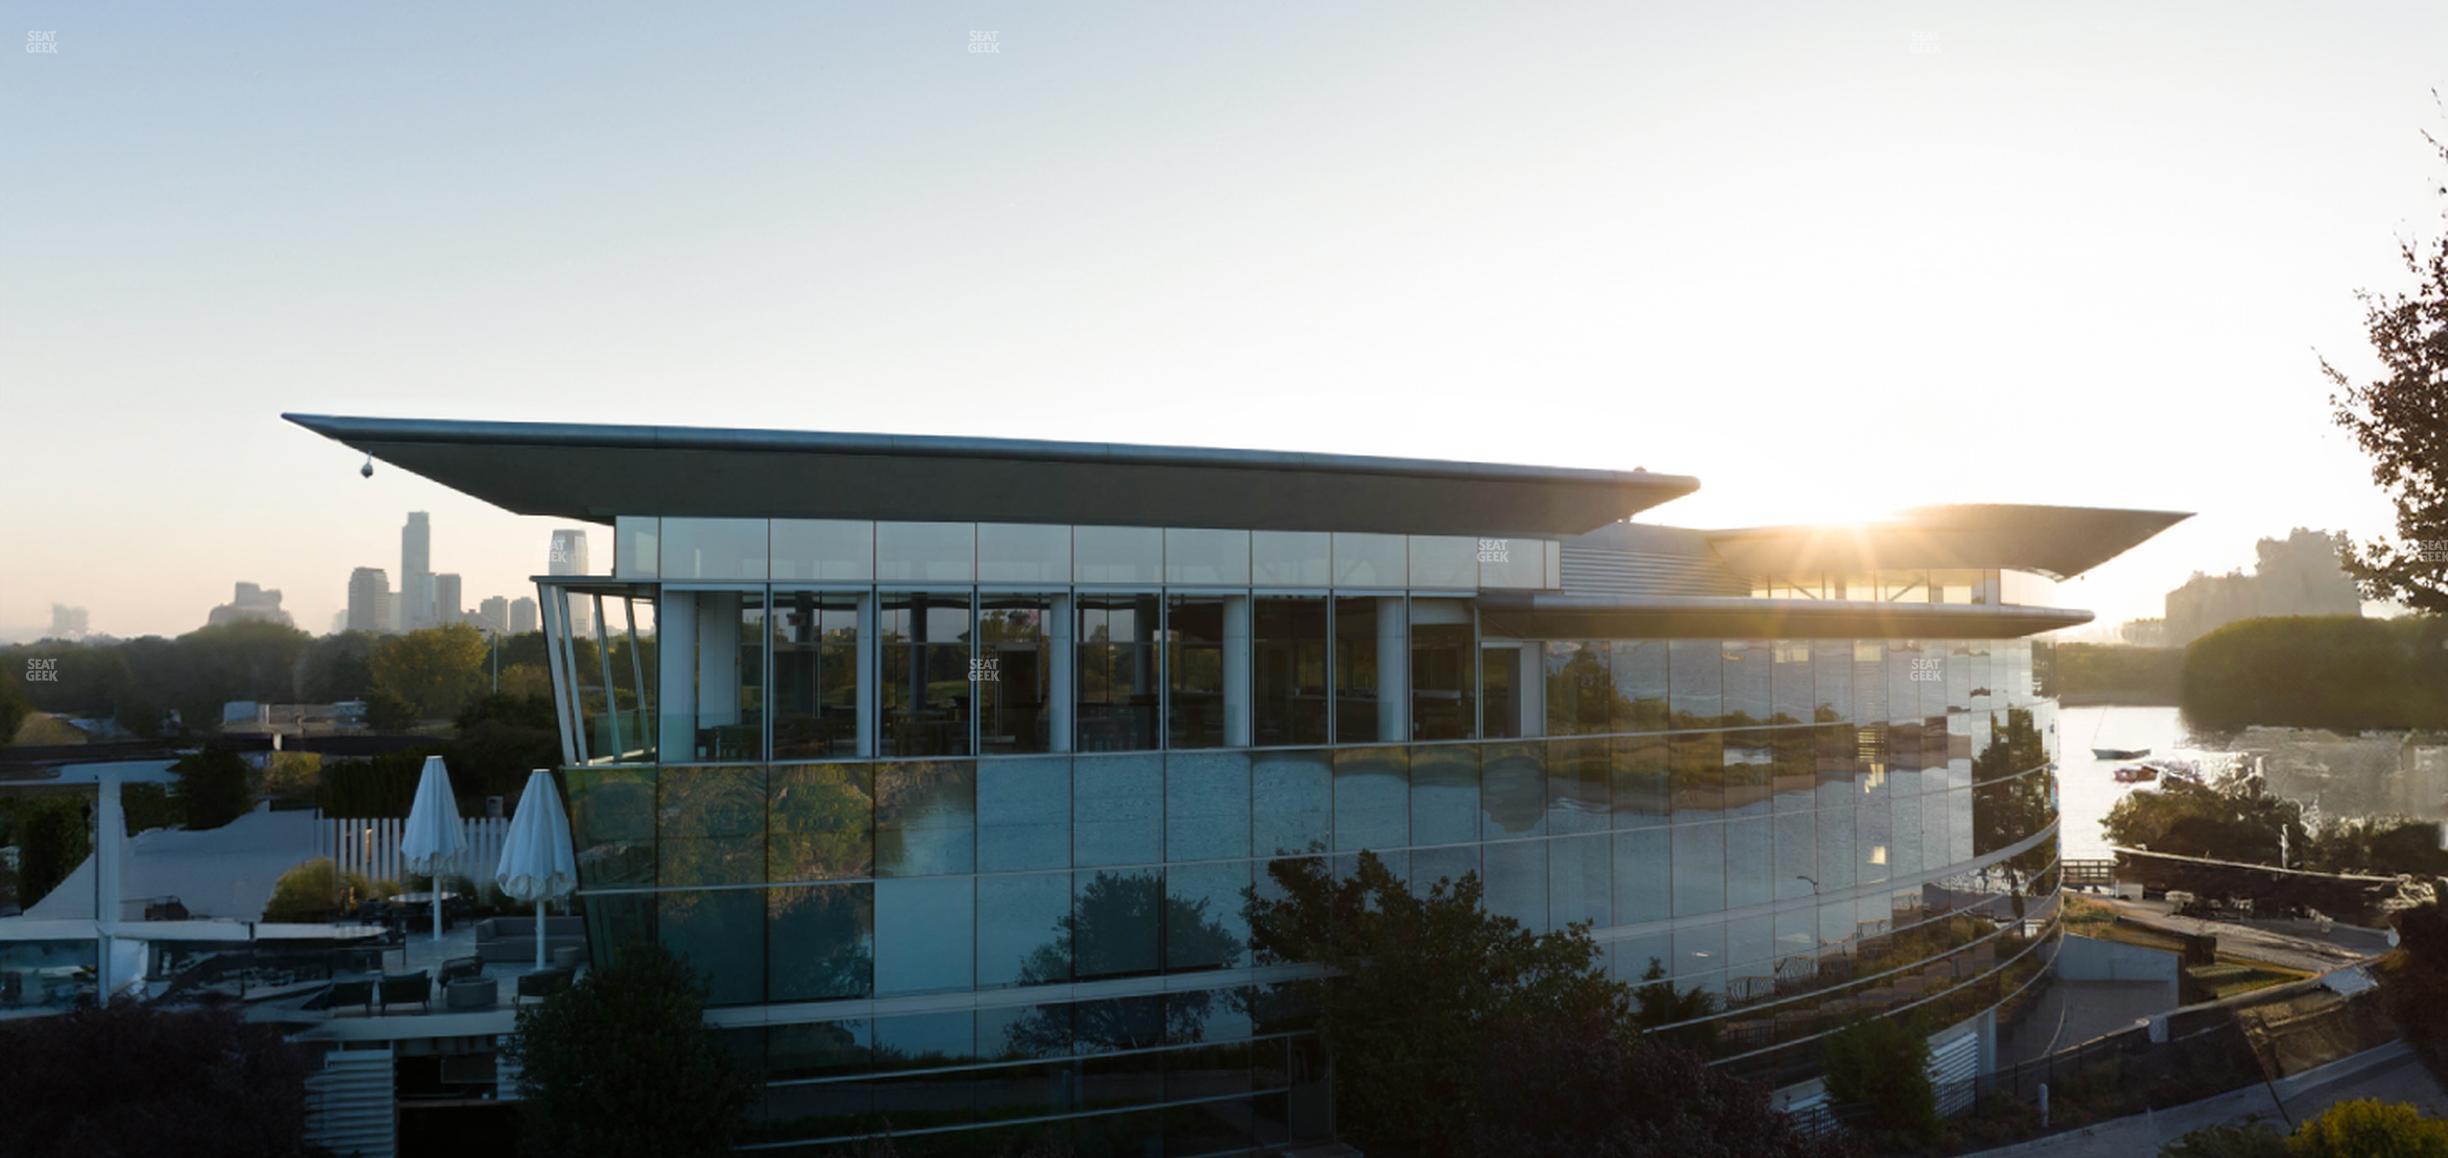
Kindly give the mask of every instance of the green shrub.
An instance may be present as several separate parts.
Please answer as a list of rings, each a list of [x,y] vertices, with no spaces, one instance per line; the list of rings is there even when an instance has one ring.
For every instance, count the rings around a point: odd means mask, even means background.
[[[2190,1132],[2161,1149],[2160,1158],[2287,1158],[2291,1148],[2286,1137],[2259,1124],[2211,1126]]]
[[[359,901],[381,894],[373,882],[356,872],[342,872],[330,858],[317,858],[302,863],[285,872],[276,882],[272,895],[265,907],[262,920],[274,922],[307,922],[321,920],[354,908]]]
[[[2302,1123],[2288,1145],[2290,1153],[2301,1158],[2448,1158],[2448,1121],[2426,1117],[2408,1103],[2384,1103],[2374,1099],[2359,1099],[2337,1103],[2318,1117]]]
[[[1930,1052],[1927,1038],[1897,1019],[1873,1016],[1829,1035],[1823,1046],[1826,1090],[1832,1103],[1859,1107],[1864,1111],[1856,1126],[1880,1151],[1917,1149],[1935,1143],[1942,1129],[1935,1090],[1929,1076]]]

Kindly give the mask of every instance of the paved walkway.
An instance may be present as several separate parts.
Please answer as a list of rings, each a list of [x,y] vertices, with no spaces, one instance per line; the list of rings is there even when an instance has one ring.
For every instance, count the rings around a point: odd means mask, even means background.
[[[2165,901],[2109,900],[2123,919],[2140,926],[2181,934],[2209,934],[2217,937],[2219,952],[2309,973],[2320,973],[2367,960],[2388,950],[2384,934],[2340,924],[2320,931],[2311,922],[2288,920],[2223,921],[2174,916]]]
[[[2340,1101],[2363,1098],[2412,1103],[2431,1116],[2448,1116],[2448,1093],[2403,1042],[2391,1043],[2273,1083],[2255,1085],[2176,1108],[2113,1120],[2075,1131],[1979,1153],[2000,1158],[2145,1158],[2192,1130],[2212,1125],[2261,1121],[2282,1132]]]

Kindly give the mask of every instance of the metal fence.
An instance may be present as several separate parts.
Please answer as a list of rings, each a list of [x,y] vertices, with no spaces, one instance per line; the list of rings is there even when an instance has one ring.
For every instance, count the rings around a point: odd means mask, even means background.
[[[356,872],[374,880],[401,881],[410,873],[400,849],[406,822],[397,818],[326,818],[328,841],[336,866],[344,872]],[[489,900],[495,891],[492,876],[511,822],[506,818],[462,818],[465,848],[455,868],[445,870],[445,874],[470,877],[480,896]]]

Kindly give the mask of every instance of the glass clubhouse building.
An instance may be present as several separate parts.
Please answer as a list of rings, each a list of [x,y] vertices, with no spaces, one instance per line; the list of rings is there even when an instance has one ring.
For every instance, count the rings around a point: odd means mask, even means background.
[[[2057,947],[2056,710],[2035,679],[2030,635],[2090,619],[2055,605],[2053,587],[2182,518],[2159,512],[2004,506],[1936,507],[1864,527],[1686,530],[1629,520],[1698,484],[1680,476],[1340,456],[944,438],[292,416],[299,424],[508,509],[609,523],[617,546],[611,575],[540,577],[587,927],[597,961],[629,941],[661,942],[706,974],[716,1023],[764,1085],[751,1148],[804,1151],[888,1131],[905,1153],[967,1152],[1050,1135],[1089,1155],[1261,1153],[1331,1136],[1326,1062],[1310,1029],[1316,968],[1251,958],[1241,904],[1275,859],[1379,856],[1418,887],[1477,872],[1489,907],[1537,931],[1587,923],[1615,976],[1714,994],[1708,1026],[1683,1026],[1727,1065],[1783,1085],[1810,1077],[1814,1038],[1863,1015],[1913,1011],[1973,1067],[1993,1057],[1996,1028],[2045,975]]]

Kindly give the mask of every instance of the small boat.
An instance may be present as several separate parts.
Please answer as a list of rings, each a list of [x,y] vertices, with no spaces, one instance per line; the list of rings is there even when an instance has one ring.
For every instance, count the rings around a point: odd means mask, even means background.
[[[2149,756],[2151,752],[2150,748],[2126,749],[2093,747],[2092,752],[2095,758],[2103,760],[2134,760]]]
[[[2158,769],[2148,765],[2132,765],[2116,769],[2112,775],[2118,783],[2141,783],[2155,780],[2159,774]]]

